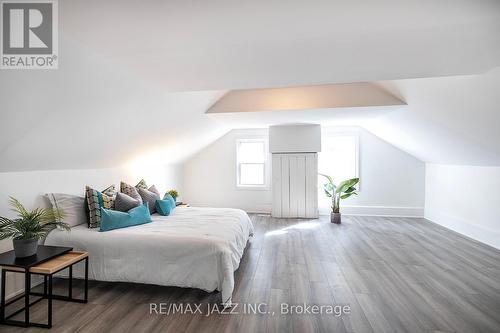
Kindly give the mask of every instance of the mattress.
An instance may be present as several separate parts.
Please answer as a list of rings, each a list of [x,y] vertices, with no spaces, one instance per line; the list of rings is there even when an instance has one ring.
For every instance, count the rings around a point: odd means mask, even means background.
[[[169,286],[196,288],[211,292],[217,290],[221,292],[223,303],[230,304],[234,285],[234,272],[238,267],[249,237],[253,234],[253,225],[247,214],[239,209],[179,207],[169,216],[152,215],[152,223],[104,232],[100,232],[96,229],[90,229],[85,225],[74,226],[70,232],[55,229],[47,237],[44,245],[65,246],[89,252],[89,278],[101,281],[142,283]],[[75,277],[82,277],[83,269],[75,269],[74,273]]]

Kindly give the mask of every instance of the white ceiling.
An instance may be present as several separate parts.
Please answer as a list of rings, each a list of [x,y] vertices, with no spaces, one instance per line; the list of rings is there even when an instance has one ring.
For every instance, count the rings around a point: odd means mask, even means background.
[[[244,88],[283,87],[338,83],[385,81],[378,84],[406,102],[408,106],[395,109],[352,109],[296,111],[283,119],[269,114],[261,123],[296,122],[301,118],[311,121],[364,126],[374,133],[425,161],[467,164],[500,165],[498,127],[499,77],[500,55],[500,2],[483,0],[409,1],[386,0],[371,4],[361,1],[185,1],[69,0],[60,2],[60,69],[53,71],[0,71],[0,171],[106,167],[139,161],[146,163],[179,163],[240,123],[254,127],[254,120],[244,118],[232,120],[209,117],[204,112],[227,91]]]
[[[170,91],[222,90],[373,81],[479,73],[500,65],[500,0],[380,0],[376,1],[354,0],[289,0],[285,1],[253,0],[180,1],[172,0],[67,0],[59,2],[61,29],[66,38],[76,41],[134,72],[140,77]],[[61,53],[61,66],[65,67],[65,55]]]

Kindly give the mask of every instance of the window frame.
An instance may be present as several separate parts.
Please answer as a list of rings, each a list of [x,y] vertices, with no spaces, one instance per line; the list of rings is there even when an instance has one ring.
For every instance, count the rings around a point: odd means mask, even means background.
[[[355,177],[360,178],[360,179],[359,183],[355,186],[358,192],[361,192],[361,188],[360,167],[360,136],[359,132],[353,131],[354,132],[348,131],[337,131],[339,132],[328,133],[324,134],[322,140],[324,139],[328,140],[329,139],[333,139],[337,137],[354,137],[355,139]]]
[[[236,139],[236,159],[235,163],[236,167],[236,188],[240,190],[270,190],[270,160],[269,155],[268,142],[267,138],[263,137],[247,137],[245,138],[240,138]],[[240,143],[247,143],[249,142],[262,142],[264,145],[264,159],[263,163],[240,163],[240,154],[239,149]],[[264,185],[252,184],[248,185],[244,184],[240,184],[241,164],[264,164]]]

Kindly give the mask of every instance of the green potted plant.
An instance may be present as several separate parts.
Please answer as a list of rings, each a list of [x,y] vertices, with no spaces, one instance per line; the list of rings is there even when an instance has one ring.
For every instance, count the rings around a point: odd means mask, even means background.
[[[331,206],[331,223],[341,224],[340,200],[346,199],[353,195],[357,195],[357,190],[354,186],[359,183],[359,178],[354,178],[343,181],[337,185],[334,184],[332,177],[320,173],[320,175],[326,178],[327,182],[323,186],[325,194],[327,197],[331,198],[332,203]]]
[[[13,239],[13,245],[16,257],[27,257],[36,254],[38,246],[38,241],[45,238],[48,233],[57,227],[70,231],[70,227],[67,223],[59,222],[65,215],[63,211],[50,209],[37,208],[31,211],[26,210],[25,207],[16,199],[11,196],[9,202],[13,211],[17,214],[18,218],[14,219],[10,219],[5,217],[0,217],[0,240],[11,238]]]
[[[179,196],[178,191],[174,189],[172,189],[168,191],[167,194],[169,194],[173,197],[174,201],[177,201],[177,197]]]

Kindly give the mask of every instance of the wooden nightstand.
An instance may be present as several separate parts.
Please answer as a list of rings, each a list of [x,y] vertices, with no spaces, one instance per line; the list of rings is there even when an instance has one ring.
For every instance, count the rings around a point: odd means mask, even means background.
[[[71,247],[63,247],[39,245],[37,254],[33,256],[24,258],[16,258],[13,250],[0,255],[0,264],[2,272],[0,315],[0,324],[15,326],[28,327],[32,326],[37,327],[48,328],[52,327],[52,299],[83,303],[87,303],[88,297],[88,253],[72,251]],[[6,272],[24,273],[25,277],[25,286],[28,286],[23,295],[17,296],[7,302],[5,298],[6,284]],[[72,289],[73,265],[85,260],[85,274],[84,299],[75,299],[72,295]],[[69,268],[68,291],[68,296],[57,295],[53,295],[52,290],[52,283],[53,275],[67,268]],[[30,322],[29,313],[30,307],[44,299],[48,299],[48,307],[47,324],[36,323]],[[31,292],[31,275],[41,275],[44,277],[44,289],[43,293]],[[23,298],[25,299],[24,307],[7,316],[5,310],[7,306]],[[25,311],[25,321],[11,320],[10,318],[22,312]],[[40,298],[30,303],[30,296],[39,296]]]

